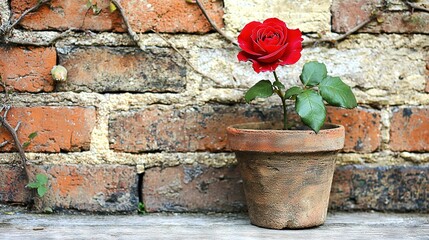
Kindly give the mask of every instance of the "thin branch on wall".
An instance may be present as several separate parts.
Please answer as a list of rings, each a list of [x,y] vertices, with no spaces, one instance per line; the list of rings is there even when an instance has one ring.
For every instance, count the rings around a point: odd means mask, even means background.
[[[403,1],[407,6],[413,9],[419,10],[420,11],[429,13],[429,9],[425,8],[411,2],[407,1]]]
[[[19,121],[15,128],[7,121],[7,116],[9,109],[10,111],[10,106],[6,104],[9,99],[6,85],[2,80],[0,77],[0,82],[4,90],[5,94],[4,102],[0,108],[0,113],[4,112],[2,117],[0,114],[0,126],[1,126],[6,129],[8,133],[12,136],[15,146],[17,149],[21,159],[21,165],[24,170],[27,179],[28,181],[28,173],[27,164],[28,160],[25,154],[25,152],[21,143],[18,137],[17,132],[19,129],[21,123]],[[5,141],[0,144],[0,148],[1,147],[5,146],[8,142],[9,141]]]
[[[237,46],[238,46],[238,43],[232,38],[228,36],[219,28],[217,26],[213,20],[211,19],[203,5],[200,1],[201,0],[195,0],[195,2],[198,6],[202,12],[205,17],[213,28],[222,36],[234,45]]]
[[[346,39],[349,36],[355,33],[371,22],[377,18],[377,15],[373,15],[375,16],[372,16],[366,20],[360,23],[345,33],[335,38],[323,39],[312,40],[306,41],[303,42],[303,45],[306,46],[312,45],[320,43],[328,43],[335,44],[341,41]]]
[[[28,9],[21,14],[17,19],[13,21],[12,16],[11,14],[9,21],[5,23],[0,26],[0,36],[4,36],[8,35],[15,26],[23,20],[25,16],[32,12],[36,11],[42,6],[45,4],[49,3],[51,0],[39,0],[34,6]]]
[[[138,45],[140,49],[144,50],[145,46],[141,45],[140,40],[138,36],[129,23],[129,21],[125,13],[125,11],[121,4],[116,0],[111,0],[112,3],[116,6],[120,13],[124,21],[127,28],[127,30],[133,41]],[[199,74],[205,78],[212,80],[210,81],[215,81],[214,79],[208,76],[200,71],[195,67],[193,65],[186,56],[182,53],[167,39],[160,34],[156,30],[152,29],[151,31],[158,35],[161,39],[165,41],[170,47],[180,55],[191,68],[193,71]]]
[[[164,37],[158,32],[152,29],[153,32],[162,39],[172,48],[179,54],[192,69],[192,70],[201,75],[205,78],[210,79],[210,80],[215,82],[215,80],[209,76],[195,68],[191,62],[173,45],[169,40]]]
[[[139,47],[139,48],[144,49],[145,47],[140,43],[140,39],[138,35],[132,28],[127,17],[124,9],[120,3],[116,0],[111,0],[111,1],[116,7],[120,13],[125,24],[127,29],[128,34],[129,34],[132,39]]]
[[[4,112],[3,116],[0,116],[0,122],[3,127],[9,132],[13,139],[15,144],[15,146],[18,150],[18,152],[21,158],[21,164],[24,170],[25,168],[28,160],[25,155],[25,152],[20,141],[19,140],[17,133],[19,126],[18,124],[16,128],[12,127],[10,123],[7,120],[7,113],[10,108],[10,106],[5,106],[1,108],[0,109],[2,112],[4,108]]]

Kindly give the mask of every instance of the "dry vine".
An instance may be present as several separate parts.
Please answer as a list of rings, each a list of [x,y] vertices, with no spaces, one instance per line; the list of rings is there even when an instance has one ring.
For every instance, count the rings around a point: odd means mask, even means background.
[[[21,143],[18,137],[17,133],[19,129],[21,122],[18,122],[16,126],[14,128],[7,120],[7,114],[11,107],[8,103],[9,99],[9,97],[6,84],[2,81],[1,77],[0,76],[0,81],[3,88],[5,97],[4,96],[4,101],[0,107],[0,114],[3,112],[3,116],[0,115],[0,122],[0,126],[4,127],[12,137],[14,142],[14,144],[17,149],[21,159],[21,165],[22,169],[24,169],[26,179],[28,180],[29,176],[27,166],[28,159],[26,157],[25,152]],[[6,141],[0,144],[1,148],[10,142]]]
[[[127,29],[127,31],[132,39],[137,45],[141,50],[145,50],[145,46],[140,42],[140,39],[136,32],[133,30],[126,15],[125,11],[121,4],[116,0],[111,0],[111,1],[116,7],[119,11],[122,17]],[[200,71],[195,67],[193,65],[187,57],[180,51],[167,39],[154,29],[150,30],[153,32],[164,41],[175,51],[178,53],[191,68],[191,69],[205,78],[212,80],[210,81],[215,81],[213,78]]]
[[[414,9],[420,11],[429,13],[429,9],[423,8],[425,7],[418,6],[418,5],[408,1],[404,0],[403,2],[414,11]]]
[[[3,39],[8,36],[9,36],[13,28],[24,19],[24,17],[30,13],[35,11],[45,4],[49,3],[52,0],[39,0],[34,6],[26,10],[15,20],[13,20],[13,18],[12,13],[8,21],[1,25],[0,28],[0,37],[4,38]]]
[[[377,17],[377,15],[374,15],[372,16],[366,20],[360,23],[345,33],[335,38],[329,38],[313,40],[304,41],[303,44],[305,46],[314,45],[320,43],[328,43],[335,44],[344,40],[349,36],[355,33],[371,22],[375,20]]]
[[[210,18],[205,9],[203,4],[202,4],[200,0],[195,0],[195,2],[198,6],[207,20],[213,28],[216,31],[227,40],[233,44],[233,45],[238,46],[238,43],[232,38],[228,36],[218,27],[217,26],[214,21]]]
[[[11,107],[8,103],[9,99],[9,96],[6,84],[4,83],[0,75],[0,83],[4,91],[4,97],[0,107],[0,125],[9,132],[8,133],[13,137],[14,144],[17,149],[21,159],[21,166],[24,170],[26,179],[29,180],[29,174],[27,166],[28,162],[23,146],[20,141],[18,137],[17,133],[19,129],[21,122],[18,122],[17,126],[13,127],[7,120],[7,114]],[[6,39],[11,33],[15,26],[23,20],[28,14],[37,10],[43,5],[48,3],[52,0],[39,0],[34,6],[24,11],[15,21],[11,13],[8,21],[4,23],[0,26],[0,39],[7,42]],[[0,143],[0,147],[4,147],[9,142],[7,141]],[[1,117],[1,112],[3,114]]]

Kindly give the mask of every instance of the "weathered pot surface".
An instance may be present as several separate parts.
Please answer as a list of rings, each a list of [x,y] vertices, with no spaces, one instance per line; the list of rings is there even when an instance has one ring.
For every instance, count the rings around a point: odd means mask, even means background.
[[[344,136],[345,134],[344,127],[340,125],[330,124],[326,124],[317,134],[311,130],[280,130],[278,123],[265,122],[260,123],[251,123],[232,125],[227,128],[228,137],[228,141],[235,144],[230,144],[231,150],[236,151],[274,152],[308,152],[331,151],[336,151],[342,149],[344,145]]]
[[[335,164],[335,153],[343,147],[344,141],[344,127],[336,125],[328,125],[317,134],[310,130],[276,130],[271,123],[250,123],[252,124],[234,125],[227,129],[230,148],[235,151],[243,181],[244,190],[247,202],[249,216],[252,224],[263,227],[276,229],[295,228],[308,228],[323,224],[326,218],[330,192]]]

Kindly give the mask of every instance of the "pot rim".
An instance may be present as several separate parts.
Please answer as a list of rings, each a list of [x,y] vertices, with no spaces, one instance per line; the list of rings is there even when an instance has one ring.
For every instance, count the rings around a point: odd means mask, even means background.
[[[272,122],[266,121],[264,122],[251,122],[247,123],[235,124],[228,126],[227,129],[235,129],[246,132],[262,132],[260,131],[272,132],[287,133],[291,132],[296,133],[302,133],[315,132],[311,129],[293,129],[287,130],[279,129],[257,128],[251,128],[257,125],[262,126],[269,126],[267,127],[278,125],[278,122]],[[323,131],[324,132],[334,130],[340,128],[344,128],[342,125],[329,123],[325,123],[319,133]]]
[[[234,151],[247,151],[256,152],[279,153],[295,153],[336,151],[340,150],[344,147],[345,133],[345,128],[341,125],[327,123],[325,129],[321,129],[317,134],[312,130],[288,130],[266,129],[267,126],[273,126],[277,123],[269,122],[250,122],[252,123],[236,124],[227,127],[228,140],[230,149]],[[257,129],[256,125],[261,129]]]

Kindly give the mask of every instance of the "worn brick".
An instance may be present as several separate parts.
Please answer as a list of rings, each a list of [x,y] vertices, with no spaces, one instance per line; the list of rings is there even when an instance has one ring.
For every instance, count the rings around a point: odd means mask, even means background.
[[[233,124],[256,121],[281,121],[281,109],[277,107],[260,109],[248,105],[247,108],[236,106],[209,105],[204,107],[190,107],[183,109],[176,109],[155,107],[146,109],[139,112],[127,112],[116,114],[110,119],[109,136],[112,148],[117,151],[133,152],[174,151],[219,151],[226,150],[226,127]],[[381,140],[380,133],[381,125],[380,121],[381,117],[378,111],[362,109],[362,108],[350,110],[338,108],[328,107],[327,121],[345,126],[346,138],[344,152],[373,152],[379,148]],[[299,121],[297,114],[290,108],[288,117],[290,121]]]
[[[242,187],[242,183],[238,169],[234,166],[221,168],[214,168],[201,165],[191,166],[193,165],[183,165],[181,166],[166,168],[152,168],[145,171],[143,186],[143,199],[147,212],[158,212],[162,211],[177,212],[235,212],[244,210],[245,206],[244,193]]]
[[[300,1],[297,3],[296,1],[274,0],[267,1],[255,0],[239,0],[224,0],[225,10],[224,19],[226,23],[226,28],[236,31],[240,31],[244,26],[246,24],[252,21],[262,21],[268,18],[276,17],[286,22],[288,27],[293,28],[298,28],[304,32],[324,32],[330,30],[330,12],[331,0],[322,0]]]
[[[205,105],[207,106],[194,106],[183,108],[157,106],[149,107],[137,112],[125,112],[113,114],[109,122],[109,131],[110,147],[115,150],[135,153],[142,152],[167,151],[221,151],[226,150],[227,138],[226,131],[226,127],[230,125],[247,122],[280,119],[280,112],[277,108],[260,110],[249,105],[245,106]]]
[[[135,167],[116,165],[99,165],[95,166],[87,165],[50,165],[34,166],[30,166],[33,175],[40,173],[48,176],[48,191],[43,198],[38,198],[35,207],[42,210],[48,206],[55,211],[68,210],[72,210],[98,212],[129,212],[137,210],[138,202],[138,193],[137,189],[138,181],[138,176]],[[34,175],[29,178],[34,180]]]
[[[149,212],[169,211],[174,212],[238,211],[245,210],[245,200],[238,170],[232,167],[217,169],[199,165],[195,166],[185,165],[169,168],[152,168],[146,170],[143,185],[143,200]],[[429,189],[429,166],[387,166],[374,167],[349,165],[337,167],[334,176],[330,199],[330,210],[369,210],[410,212],[429,212],[429,199],[427,193]]]
[[[30,14],[20,23],[24,28],[36,30],[57,29],[61,30],[71,28],[87,30],[104,31],[124,31],[125,27],[119,11],[109,12],[109,0],[102,0],[92,1],[92,3],[97,5],[102,11],[98,14],[94,14],[86,5],[86,1],[64,0],[54,0],[42,7],[37,12]],[[154,29],[160,32],[180,32],[201,33],[210,31],[211,27],[196,4],[190,4],[183,0],[149,0],[138,3],[131,0],[124,0],[120,2],[133,29],[138,32],[144,32]],[[222,18],[223,14],[222,1],[202,1],[209,14],[219,27],[223,27],[223,23]],[[15,14],[19,14],[37,3],[37,0],[11,0],[11,6],[12,10]]]
[[[78,48],[66,53],[59,54],[60,63],[68,69],[68,80],[58,84],[57,90],[62,91],[85,91],[108,92],[179,92],[185,89],[186,81],[186,69],[184,60],[171,49],[149,48],[144,51],[134,48],[111,48],[105,47],[101,48],[91,47],[86,48]]]
[[[20,166],[13,166],[4,164],[0,164],[0,203],[27,203],[29,200],[29,190],[25,187],[27,183],[24,171],[22,170]]]
[[[346,134],[345,145],[343,151],[346,152],[372,152],[378,149],[380,145],[381,139],[380,128],[381,130],[381,117],[379,111],[369,110],[361,108],[351,109],[347,109],[328,107],[327,110],[327,121],[333,123],[343,125],[345,128]]]
[[[365,32],[378,33],[382,32],[395,33],[429,33],[429,14],[427,13],[415,11],[412,15],[409,11],[397,11],[392,8],[392,11],[388,11],[382,15],[383,22],[373,21],[362,29],[361,32]],[[347,32],[360,23],[370,18],[371,14],[380,6],[384,4],[382,0],[334,0],[331,6],[333,31],[338,32]]]
[[[18,133],[21,143],[28,141],[28,137],[32,132],[37,132],[37,136],[32,141],[26,150],[32,152],[51,152],[88,150],[91,140],[91,133],[96,121],[96,110],[92,107],[53,107],[44,106],[40,107],[12,107],[8,113],[7,119],[12,126],[15,126],[19,120],[21,123]],[[0,128],[0,142],[8,141],[13,142],[12,137],[4,128]],[[13,144],[7,144],[0,151],[15,151]]]
[[[394,151],[413,151],[420,152],[429,151],[429,108],[404,107],[402,108],[395,108],[393,114],[391,122],[390,133],[390,148]]]
[[[389,211],[395,211],[406,212],[410,211],[429,212],[429,166],[394,166],[388,167],[344,166],[336,168],[331,193],[330,204],[330,208],[336,210],[366,210]]]
[[[55,48],[49,47],[18,47],[14,46],[0,45],[0,75],[6,84],[11,87],[16,91],[23,92],[51,92],[54,88],[54,83],[52,78],[50,75],[50,71],[55,64],[56,66],[56,53]]]

